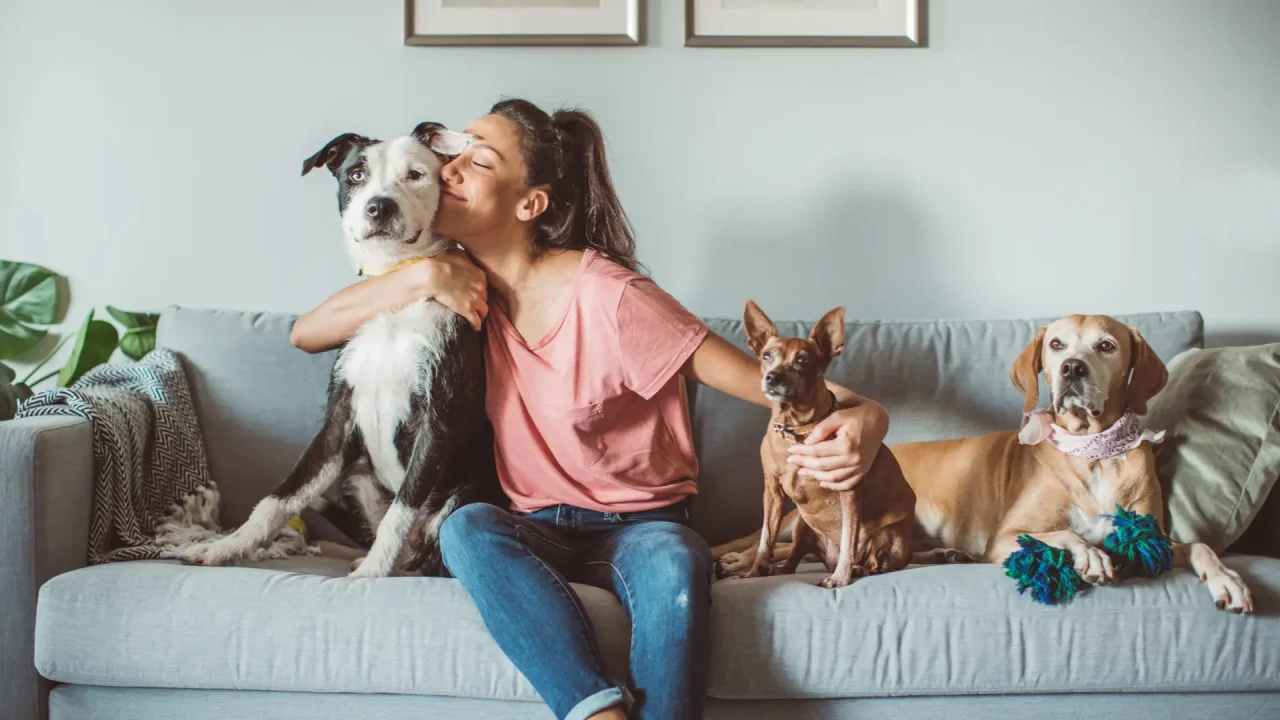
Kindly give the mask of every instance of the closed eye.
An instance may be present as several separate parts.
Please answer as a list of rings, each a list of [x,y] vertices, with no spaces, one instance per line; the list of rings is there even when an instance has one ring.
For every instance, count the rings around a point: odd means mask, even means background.
[[[486,169],[490,169],[490,166],[486,165],[483,164],[478,161],[473,160],[473,164],[474,166]]]

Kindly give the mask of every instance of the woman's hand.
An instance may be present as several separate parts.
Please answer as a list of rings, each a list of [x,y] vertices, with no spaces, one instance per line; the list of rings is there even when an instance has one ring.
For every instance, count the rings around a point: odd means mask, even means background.
[[[463,251],[455,250],[422,263],[409,266],[403,271],[412,271],[420,264],[427,277],[422,278],[423,286],[430,289],[429,296],[468,320],[474,329],[479,331],[488,312],[487,292],[488,286],[486,273],[474,264]]]
[[[488,310],[486,275],[459,250],[438,257],[415,263],[387,274],[366,278],[339,291],[312,310],[298,318],[292,328],[291,341],[294,346],[311,353],[328,351],[345,343],[368,321],[382,313],[393,312],[421,299],[435,299],[466,319],[475,328],[479,330]]]
[[[856,486],[869,470],[888,431],[888,417],[883,408],[872,401],[860,398],[857,405],[839,410],[820,422],[802,444],[793,445],[789,449],[788,463],[801,468],[800,474],[818,480],[821,487],[835,491],[846,491]]]

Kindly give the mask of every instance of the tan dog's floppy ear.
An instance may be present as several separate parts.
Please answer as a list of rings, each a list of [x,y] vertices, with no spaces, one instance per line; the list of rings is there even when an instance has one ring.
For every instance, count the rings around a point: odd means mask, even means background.
[[[1016,389],[1024,394],[1025,400],[1023,412],[1028,413],[1035,409],[1038,402],[1039,388],[1039,375],[1042,369],[1042,349],[1047,327],[1040,329],[1030,344],[1026,346],[1014,362],[1010,376],[1012,383]]]
[[[810,337],[829,358],[833,358],[841,354],[844,348],[845,339],[844,318],[845,307],[837,307],[827,313],[820,319],[811,332]]]
[[[749,345],[758,357],[769,340],[777,336],[777,327],[753,301],[748,299],[744,313],[744,323]]]
[[[1164,388],[1168,379],[1168,372],[1166,366],[1137,330],[1130,326],[1129,330],[1131,345],[1130,367],[1131,371],[1127,389],[1128,408],[1140,416],[1146,414],[1148,401]]]

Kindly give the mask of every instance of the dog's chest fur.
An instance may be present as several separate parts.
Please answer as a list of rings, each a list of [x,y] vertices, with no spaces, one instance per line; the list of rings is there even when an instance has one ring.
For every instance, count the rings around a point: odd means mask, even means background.
[[[352,408],[354,423],[359,429],[378,482],[392,492],[396,492],[403,481],[405,472],[396,445],[397,432],[402,423],[411,422],[412,399],[422,398],[428,406],[432,375],[454,328],[452,312],[439,303],[423,300],[392,313],[386,313],[365,324],[343,349],[337,361],[337,376],[352,388]],[[423,433],[431,430],[429,424],[424,424]]]
[[[1099,544],[1114,528],[1112,520],[1104,516],[1114,514],[1118,504],[1125,505],[1128,496],[1132,495],[1132,465],[1122,458],[1092,461],[1071,458],[1076,474],[1068,483],[1066,489],[1069,495],[1066,511],[1070,529],[1092,544]]]

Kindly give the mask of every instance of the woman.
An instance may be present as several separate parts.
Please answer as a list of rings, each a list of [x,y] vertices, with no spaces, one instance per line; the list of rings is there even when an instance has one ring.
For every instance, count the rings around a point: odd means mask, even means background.
[[[757,361],[715,334],[637,270],[633,234],[611,184],[601,131],[589,115],[574,110],[548,114],[524,100],[508,100],[467,126],[475,141],[444,167],[437,231],[458,241],[467,252],[433,259],[360,282],[334,295],[294,324],[293,343],[312,353],[337,346],[373,316],[424,297],[437,299],[479,327],[486,317],[487,411],[494,428],[497,471],[512,508],[475,504],[459,508],[441,527],[441,546],[447,567],[470,593],[495,640],[560,718],[690,718],[701,717],[707,664],[710,555],[706,543],[688,526],[697,470],[682,375],[764,407]],[[833,385],[842,408],[815,430],[809,445],[795,448],[793,461],[833,488],[851,488],[867,469],[887,431],[887,415],[879,405]],[[633,620],[629,682],[616,683],[606,675],[582,607],[567,582],[589,583],[615,592]]]

